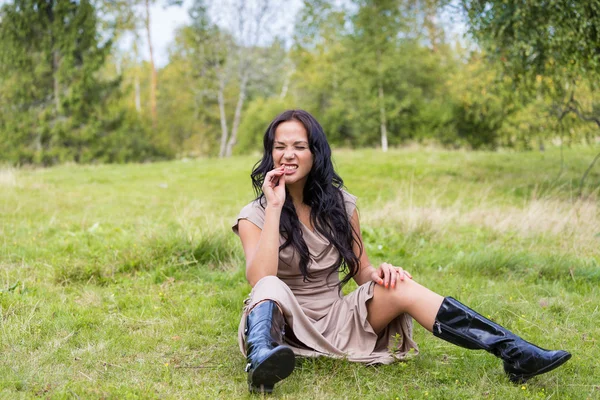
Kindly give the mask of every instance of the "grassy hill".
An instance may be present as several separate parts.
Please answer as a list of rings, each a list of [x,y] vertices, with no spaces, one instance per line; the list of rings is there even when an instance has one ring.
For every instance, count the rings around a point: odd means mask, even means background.
[[[227,160],[205,159],[152,164],[84,166],[66,165],[49,169],[0,169],[0,398],[247,398],[245,360],[238,351],[236,336],[242,303],[250,288],[244,279],[242,246],[229,229],[237,213],[252,197],[249,173],[257,157],[240,157]],[[463,350],[436,339],[419,326],[414,333],[422,353],[406,362],[374,368],[331,359],[304,360],[290,378],[278,385],[273,397],[294,399],[367,398],[453,399],[490,398],[600,398],[599,342],[600,292],[600,164],[588,176],[582,197],[578,197],[579,180],[595,153],[593,148],[565,149],[562,165],[560,151],[551,149],[543,153],[452,152],[420,149],[395,150],[385,154],[372,150],[334,152],[335,164],[349,191],[358,196],[364,238],[372,263],[389,261],[410,271],[415,279],[442,294],[455,297],[542,347],[568,349],[574,356],[563,368],[516,387],[503,375],[500,361],[486,353]]]

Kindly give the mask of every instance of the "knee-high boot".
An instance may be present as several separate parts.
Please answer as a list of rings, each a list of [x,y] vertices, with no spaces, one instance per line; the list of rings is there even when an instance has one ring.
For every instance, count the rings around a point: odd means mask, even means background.
[[[284,326],[285,320],[275,301],[267,300],[256,305],[247,316],[246,325],[246,343],[247,361],[246,370],[248,377],[249,391],[254,392],[272,392],[274,384],[285,378],[291,374],[295,365],[295,356],[290,347],[283,345]]]
[[[501,326],[485,318],[452,297],[446,297],[443,302],[437,314],[433,329],[434,335],[456,345],[470,349],[483,349],[502,359],[504,363],[504,369],[510,380],[515,383],[523,383],[532,377],[555,369],[571,358],[571,354],[562,350],[551,351],[543,349],[528,342]]]

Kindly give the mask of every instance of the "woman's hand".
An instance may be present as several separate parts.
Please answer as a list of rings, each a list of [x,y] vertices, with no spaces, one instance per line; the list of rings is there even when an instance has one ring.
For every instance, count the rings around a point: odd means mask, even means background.
[[[395,288],[397,280],[399,279],[402,281],[407,277],[412,280],[412,275],[400,267],[396,267],[388,263],[382,263],[379,268],[372,272],[371,276],[371,280],[387,288]]]
[[[262,190],[266,198],[268,207],[269,206],[281,208],[285,202],[286,195],[285,190],[285,179],[283,175],[285,174],[284,165],[268,172],[266,175],[262,186]]]

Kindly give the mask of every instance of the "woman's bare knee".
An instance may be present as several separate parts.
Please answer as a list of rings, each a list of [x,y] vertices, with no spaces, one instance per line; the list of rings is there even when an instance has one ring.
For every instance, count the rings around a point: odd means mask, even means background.
[[[423,287],[417,283],[413,280],[408,278],[403,279],[405,280],[397,280],[394,288],[390,290],[391,294],[403,312],[408,311],[415,303],[418,300],[419,288]]]

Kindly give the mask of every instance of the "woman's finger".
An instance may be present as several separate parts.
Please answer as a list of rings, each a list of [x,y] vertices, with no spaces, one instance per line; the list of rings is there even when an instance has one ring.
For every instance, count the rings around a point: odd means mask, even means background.
[[[393,272],[390,264],[385,263],[384,271],[385,275],[384,282],[385,280],[385,287],[386,289],[389,288],[390,280],[391,280],[392,272]]]
[[[395,288],[398,275],[397,271],[392,266],[391,271],[391,287],[392,289]]]
[[[373,272],[372,272],[371,276],[371,280],[380,285],[383,285],[384,281],[381,278],[378,271],[377,270]]]
[[[378,268],[381,268],[381,272],[383,275],[383,287],[387,288],[390,282],[390,274],[388,271],[387,265],[384,263]]]
[[[403,281],[404,279],[404,272],[402,268],[398,266],[397,271],[400,277],[400,280]]]
[[[263,188],[274,188],[278,184],[279,180],[285,171],[282,169],[276,169],[268,172],[265,176],[265,178],[263,184]]]
[[[271,182],[275,179],[274,178],[281,176],[285,171],[281,168],[278,168],[270,171],[266,174],[264,182],[267,183],[267,182]]]

